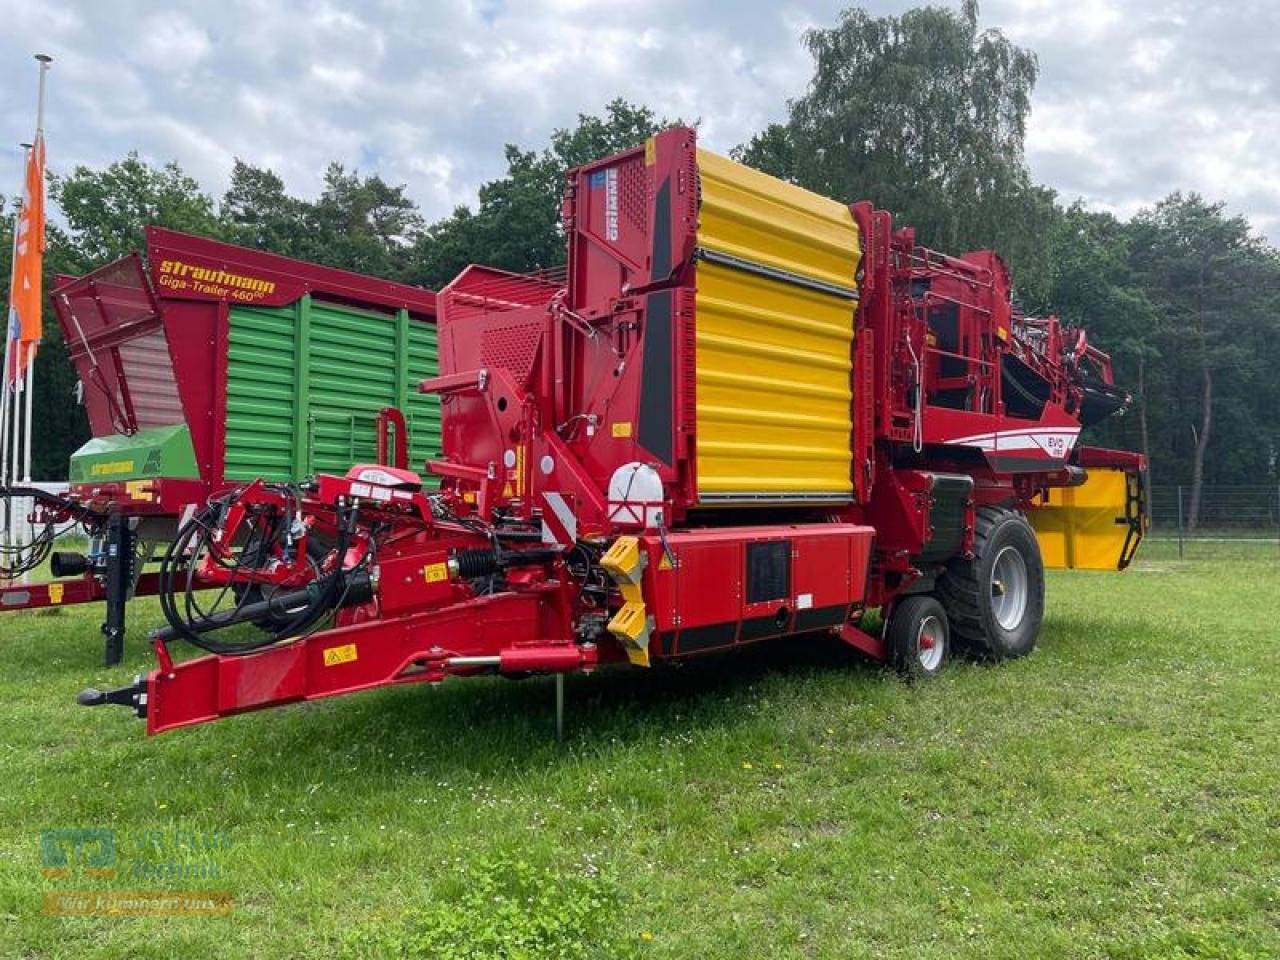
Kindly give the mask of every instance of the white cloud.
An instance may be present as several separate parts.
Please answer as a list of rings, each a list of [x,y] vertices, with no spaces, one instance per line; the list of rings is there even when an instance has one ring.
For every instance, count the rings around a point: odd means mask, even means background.
[[[503,170],[502,144],[542,145],[550,131],[621,96],[674,118],[700,121],[703,140],[725,151],[784,114],[786,100],[802,94],[812,66],[800,40],[806,29],[836,22],[840,0],[703,0],[638,0],[625,4],[603,0],[373,0],[355,6],[316,0],[176,0],[163,8],[137,0],[106,4],[83,0],[0,0],[0,83],[9,94],[0,103],[0,122],[12,143],[29,138],[36,72],[29,54],[44,49],[55,55],[47,128],[51,168],[107,163],[134,147],[154,162],[175,159],[216,195],[224,189],[232,156],[274,168],[294,193],[314,194],[331,159],[405,183],[428,219],[443,216]],[[1041,72],[1027,144],[1033,175],[1062,193],[1126,215],[1176,188],[1197,189],[1249,215],[1259,227],[1280,234],[1280,64],[1272,39],[1280,33],[1280,5],[1264,0],[1219,3],[1184,0],[985,0],[982,19],[1039,53]],[[19,183],[19,153],[0,148],[0,193]],[[869,0],[874,12],[899,12],[909,5],[901,0]]]
[[[1255,227],[1275,240],[1280,239],[1280,60],[1275,56],[1274,38],[1280,34],[1280,4],[1265,0],[1219,3],[1182,0],[1094,0],[1066,5],[1049,0],[994,0],[983,5],[984,21],[1001,25],[1012,40],[1037,50],[1041,69],[1026,146],[1033,176],[1064,193],[1126,216],[1177,189],[1198,191],[1250,217]]]
[[[357,102],[366,85],[366,78],[360,70],[354,67],[334,66],[318,63],[310,66],[310,78],[333,94],[352,102]]]
[[[138,65],[163,73],[185,73],[191,71],[209,56],[213,47],[213,43],[207,31],[193,23],[185,17],[176,14],[167,16],[160,20],[151,20],[144,25],[140,41],[126,48],[127,57]]]

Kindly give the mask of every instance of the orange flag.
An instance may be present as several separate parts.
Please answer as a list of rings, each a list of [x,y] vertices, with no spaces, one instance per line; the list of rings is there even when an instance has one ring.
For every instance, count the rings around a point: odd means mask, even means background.
[[[44,172],[45,153],[43,133],[38,130],[34,144],[28,156],[21,211],[16,225],[15,256],[12,288],[10,292],[10,338],[15,340],[12,379],[23,378],[29,354],[34,359],[33,346],[40,344],[42,333],[42,263],[45,250],[45,215]]]

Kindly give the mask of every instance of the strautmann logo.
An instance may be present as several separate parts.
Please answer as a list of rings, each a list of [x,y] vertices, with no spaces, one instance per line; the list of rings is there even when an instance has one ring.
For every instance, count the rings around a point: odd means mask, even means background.
[[[178,260],[163,260],[160,264],[160,275],[177,280],[189,280],[199,284],[226,287],[255,294],[269,294],[275,292],[276,284],[268,280],[231,273],[224,270],[201,266]]]
[[[89,472],[91,476],[95,477],[131,474],[134,470],[134,461],[130,459],[113,461],[99,462],[92,464]]]

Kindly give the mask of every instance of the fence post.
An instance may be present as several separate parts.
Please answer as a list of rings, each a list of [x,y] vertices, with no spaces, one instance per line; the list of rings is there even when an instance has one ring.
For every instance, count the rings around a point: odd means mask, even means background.
[[[1177,488],[1178,512],[1178,534],[1179,558],[1183,559],[1184,554],[1183,507],[1183,487],[1179,484]]]

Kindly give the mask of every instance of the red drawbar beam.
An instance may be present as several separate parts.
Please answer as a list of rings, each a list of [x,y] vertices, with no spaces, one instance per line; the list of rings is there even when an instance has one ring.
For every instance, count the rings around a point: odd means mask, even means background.
[[[99,577],[86,577],[72,580],[44,582],[32,584],[11,584],[0,588],[0,611],[9,611],[79,604],[104,600],[107,595],[105,585]],[[133,596],[150,596],[159,593],[159,575],[154,573],[140,575]],[[185,578],[181,575],[175,575],[174,582],[176,589],[185,589]]]
[[[96,576],[72,580],[26,584],[17,583],[5,585],[0,592],[0,610],[8,611],[85,603],[105,599],[106,594],[104,584]]]
[[[373,620],[324,632],[293,643],[242,656],[210,655],[151,672],[147,680],[147,732],[151,735],[262,708],[340,695],[394,684],[442,680],[448,673],[465,674],[488,668],[514,671],[569,672],[596,666],[596,648],[546,639],[543,628],[555,598],[548,590],[541,590],[481,597],[449,607],[392,620]]]

